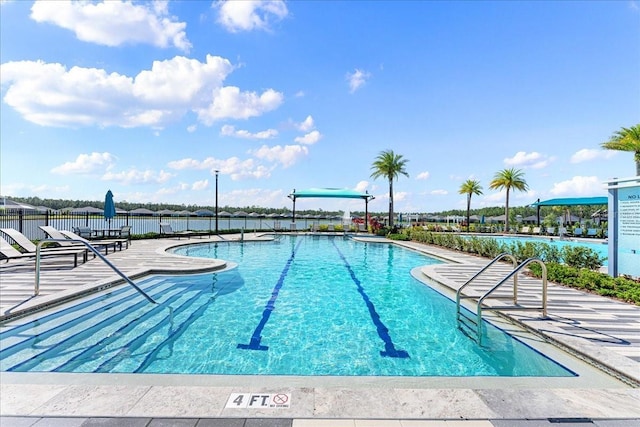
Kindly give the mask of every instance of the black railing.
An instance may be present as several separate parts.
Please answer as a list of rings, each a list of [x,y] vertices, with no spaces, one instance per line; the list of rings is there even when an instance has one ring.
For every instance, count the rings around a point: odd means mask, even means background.
[[[0,228],[13,228],[19,231],[32,240],[44,240],[47,236],[38,226],[45,225],[61,230],[71,230],[75,227],[88,227],[94,230],[113,229],[118,229],[124,226],[131,226],[131,235],[143,235],[149,233],[160,233],[160,223],[168,223],[175,232],[188,230],[215,233],[215,216],[133,215],[128,213],[118,214],[108,222],[101,214],[86,213],[36,212],[26,212],[22,210],[0,210]],[[219,231],[224,232],[230,230],[246,230],[269,231],[274,224],[274,219],[267,217],[223,217],[218,218]],[[292,218],[281,218],[275,220],[280,226],[282,230],[289,230],[289,224]],[[299,229],[302,227],[307,228],[313,221],[300,218],[296,220]],[[330,224],[330,219],[316,219],[315,222]]]

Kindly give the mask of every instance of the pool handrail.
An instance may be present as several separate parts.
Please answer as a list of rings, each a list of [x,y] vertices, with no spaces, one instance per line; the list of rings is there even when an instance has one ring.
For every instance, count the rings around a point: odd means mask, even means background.
[[[70,242],[83,244],[99,258],[103,261],[120,276],[137,291],[145,297],[150,302],[154,304],[159,304],[140,288],[127,276],[113,264],[94,247],[87,241],[75,239],[45,239],[38,242],[36,249],[36,269],[35,273],[34,296],[39,295],[40,275],[40,254],[42,245],[48,242]]]
[[[515,270],[518,264],[516,258],[512,255],[508,253],[504,252],[497,256],[480,270],[464,283],[456,292],[456,300],[457,312],[456,319],[459,323],[460,317],[460,307],[462,295],[462,290],[469,285],[478,277],[494,264],[498,262],[504,258],[509,258],[512,262],[514,270]],[[517,276],[514,277],[514,301],[518,302],[517,301]]]
[[[545,263],[540,258],[528,258],[517,267],[478,299],[477,304],[476,323],[478,344],[482,346],[482,323],[483,301],[497,289],[506,282],[509,278],[514,277],[514,289],[518,272],[533,262],[537,263],[540,265],[542,272],[542,288],[541,307],[522,307],[517,305],[517,297],[514,293],[514,306],[494,307],[496,308],[489,307],[483,308],[487,310],[519,310],[523,311],[528,310],[541,310],[543,318],[547,318],[547,291],[548,287],[547,270]]]

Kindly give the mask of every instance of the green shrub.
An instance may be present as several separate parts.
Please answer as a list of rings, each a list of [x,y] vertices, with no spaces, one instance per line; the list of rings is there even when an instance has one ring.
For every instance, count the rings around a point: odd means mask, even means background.
[[[635,304],[640,306],[640,282],[629,278],[623,277],[613,278],[606,274],[584,268],[578,268],[562,264],[554,263],[546,263],[547,271],[547,277],[549,281],[596,293],[600,295],[619,299],[623,301]],[[531,264],[529,269],[535,277],[541,277],[542,269],[538,264]]]
[[[562,249],[562,257],[565,264],[577,268],[586,268],[592,270],[598,270],[602,265],[604,260],[600,258],[596,252],[588,248],[580,246],[564,246]]]
[[[386,237],[392,240],[404,241],[408,241],[412,239],[406,234],[402,233],[389,233]]]

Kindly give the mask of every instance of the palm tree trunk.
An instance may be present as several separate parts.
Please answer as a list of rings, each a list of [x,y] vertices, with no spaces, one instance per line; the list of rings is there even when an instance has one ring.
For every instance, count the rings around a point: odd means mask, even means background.
[[[393,180],[391,177],[389,180],[389,219],[388,217],[389,227],[392,228],[393,226]]]
[[[471,197],[471,193],[468,194],[467,203],[467,232],[469,232],[470,228],[470,207]]]
[[[509,189],[507,186],[506,196],[505,215],[505,227],[504,232],[507,233],[508,233],[509,227],[509,222],[508,224],[509,218]]]
[[[636,153],[635,155],[636,159],[636,176],[640,176],[640,153]]]

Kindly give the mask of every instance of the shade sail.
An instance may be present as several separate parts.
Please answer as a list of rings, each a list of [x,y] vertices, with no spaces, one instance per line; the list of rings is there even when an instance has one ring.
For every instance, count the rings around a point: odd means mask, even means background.
[[[562,198],[552,199],[544,201],[535,202],[530,206],[565,206],[588,205],[608,205],[608,197],[583,197],[581,198]]]
[[[365,199],[373,199],[373,195],[366,193],[362,193],[354,190],[335,188],[311,188],[313,189],[299,190],[295,190],[288,196],[291,198],[340,198]]]

